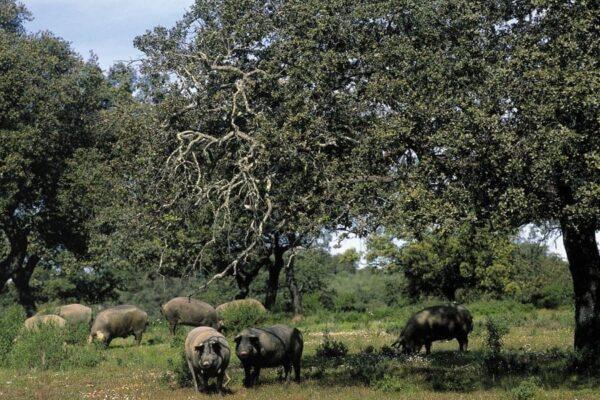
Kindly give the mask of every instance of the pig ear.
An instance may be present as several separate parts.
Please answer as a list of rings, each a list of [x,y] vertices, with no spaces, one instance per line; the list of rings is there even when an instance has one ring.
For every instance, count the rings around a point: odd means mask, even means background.
[[[200,353],[202,353],[204,349],[204,343],[201,344],[197,346],[195,346],[195,350]]]
[[[239,333],[234,339],[235,342],[239,344],[240,340],[241,342],[242,337],[241,333],[240,335]]]
[[[250,335],[248,336],[251,341],[257,343],[259,342],[259,337],[256,335]]]

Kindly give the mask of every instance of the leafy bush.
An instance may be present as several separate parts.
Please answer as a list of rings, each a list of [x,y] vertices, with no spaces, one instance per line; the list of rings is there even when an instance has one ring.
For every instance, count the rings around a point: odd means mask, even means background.
[[[167,359],[169,371],[163,376],[162,380],[167,383],[173,382],[178,388],[183,388],[192,386],[193,378],[186,359],[185,352],[181,351],[177,362],[172,359]]]
[[[486,339],[486,345],[490,352],[494,354],[499,354],[502,348],[502,338],[507,334],[509,330],[508,326],[504,320],[499,318],[488,317],[485,324],[487,334]]]
[[[515,400],[531,400],[535,398],[539,390],[539,388],[535,378],[530,378],[519,382],[521,383],[510,391],[511,398]]]
[[[336,310],[345,312],[354,311],[361,312],[361,313],[366,311],[366,305],[360,301],[355,293],[349,292],[344,292],[339,294],[337,298],[335,298],[334,302]]]
[[[90,333],[90,325],[84,322],[75,324],[68,324],[65,334],[66,333],[65,337],[66,343],[71,344],[85,344]]]
[[[101,352],[94,346],[89,346],[85,347],[68,345],[67,342],[69,335],[66,329],[49,324],[40,324],[37,329],[30,331],[23,331],[23,333],[14,344],[9,356],[9,364],[13,367],[19,369],[61,369],[91,367],[96,366],[102,359]]]
[[[348,348],[343,342],[334,340],[332,339],[327,331],[325,330],[322,343],[317,347],[316,352],[317,357],[324,358],[331,358],[342,357],[346,355],[348,351]]]
[[[3,311],[0,317],[0,364],[4,364],[8,361],[8,357],[11,351],[15,339],[22,328],[26,317],[25,311],[21,306],[13,305],[3,310]]]
[[[465,371],[463,370],[451,369],[453,370],[439,370],[431,374],[429,379],[433,389],[437,391],[444,391],[467,392],[475,390],[478,383],[477,375],[476,371],[472,370]]]
[[[502,348],[503,346],[502,339],[509,331],[508,326],[505,321],[497,317],[488,317],[485,324],[486,330],[486,343],[487,351],[484,357],[484,366],[488,373],[493,377],[506,370],[506,359],[501,354]]]
[[[264,321],[266,316],[266,312],[255,304],[249,303],[241,303],[237,304],[232,304],[219,313],[219,317],[222,322],[224,330],[229,333],[234,332],[239,332],[246,328],[258,325]]]
[[[350,376],[353,381],[362,383],[366,385],[373,385],[377,382],[383,380],[390,371],[389,359],[380,355],[370,354],[358,354],[348,358],[346,366],[347,366]]]
[[[564,304],[568,304],[572,297],[573,292],[572,287],[563,283],[553,283],[542,288],[539,292],[532,295],[532,301],[535,306],[540,308],[555,309]]]

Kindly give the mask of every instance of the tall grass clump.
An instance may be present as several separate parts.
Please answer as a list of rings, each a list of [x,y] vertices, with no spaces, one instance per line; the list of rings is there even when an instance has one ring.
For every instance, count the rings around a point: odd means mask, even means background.
[[[12,305],[3,310],[2,314],[0,316],[0,364],[6,365],[16,337],[23,327],[26,316],[24,309],[20,306],[16,305]]]
[[[222,328],[228,334],[236,333],[246,328],[258,325],[264,322],[266,318],[266,314],[265,310],[255,304],[249,303],[241,303],[237,304],[232,304],[219,312],[219,319],[221,320]]]
[[[39,370],[93,367],[99,364],[103,357],[95,346],[76,346],[67,344],[73,338],[67,329],[50,324],[39,324],[35,330],[23,330],[11,349],[8,359],[8,364],[15,369],[32,369]]]

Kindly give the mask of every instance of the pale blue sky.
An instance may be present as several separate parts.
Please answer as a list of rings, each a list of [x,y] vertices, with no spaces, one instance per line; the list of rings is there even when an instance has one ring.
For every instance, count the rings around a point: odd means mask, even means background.
[[[100,64],[104,70],[117,61],[136,59],[139,55],[132,43],[135,37],[158,25],[171,26],[182,17],[186,10],[193,4],[193,0],[21,0],[32,13],[35,19],[26,25],[28,30],[34,32],[42,30],[48,30],[72,43],[74,49],[87,59],[91,50],[98,54]]]

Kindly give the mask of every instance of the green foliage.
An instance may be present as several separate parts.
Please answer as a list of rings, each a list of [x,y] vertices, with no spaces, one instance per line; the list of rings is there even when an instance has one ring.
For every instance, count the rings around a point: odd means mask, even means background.
[[[505,294],[515,272],[515,268],[511,258],[514,246],[506,236],[500,236],[488,229],[475,229],[466,225],[450,234],[436,233],[428,233],[415,240],[409,242],[400,247],[395,244],[392,237],[377,235],[370,238],[367,259],[372,265],[385,268],[391,271],[402,272],[406,278],[406,286],[403,290],[413,299],[417,299],[421,296],[436,296],[454,300],[458,291],[478,291],[487,293],[492,296],[500,296]]]
[[[193,378],[186,359],[185,352],[179,352],[179,356],[175,362],[173,359],[168,359],[168,368],[172,375],[165,375],[163,380],[167,382],[174,381],[175,385],[179,388],[191,387],[193,384]]]
[[[503,344],[501,339],[509,332],[509,328],[505,320],[498,318],[488,317],[485,324],[486,332],[486,345],[488,350],[493,354],[498,354],[501,352]]]
[[[95,346],[77,346],[69,345],[68,341],[74,339],[67,334],[67,328],[58,327],[51,324],[40,324],[37,329],[29,331],[23,331],[13,347],[9,356],[9,365],[14,368],[19,369],[36,369],[40,370],[57,369],[89,368],[95,366],[101,362],[102,358],[101,351]]]
[[[520,298],[524,302],[533,304],[537,307],[546,308],[556,308],[562,305],[571,304],[573,300],[573,291],[572,278],[568,268],[568,264],[556,255],[550,254],[547,246],[533,242],[524,242],[518,244],[514,262],[517,266],[517,275],[514,282],[518,288],[515,298]]]
[[[0,0],[0,29],[10,33],[23,34],[24,30],[23,23],[32,19],[31,15],[27,9],[20,3],[15,0]]]
[[[8,360],[9,355],[14,344],[14,341],[18,334],[23,328],[23,324],[26,318],[25,312],[21,306],[13,305],[6,308],[3,308],[0,315],[0,364],[6,364]]]
[[[76,324],[67,324],[67,327],[65,331],[65,343],[72,345],[86,345],[88,337],[90,333],[90,325],[84,322],[81,322]]]
[[[430,381],[432,388],[436,391],[470,392],[476,389],[478,385],[478,381],[480,378],[477,372],[474,368],[469,368],[465,369],[443,370],[434,372],[430,377]]]
[[[237,304],[232,304],[219,313],[219,317],[222,322],[224,331],[228,333],[237,333],[246,328],[259,325],[265,321],[266,316],[266,312],[255,304],[243,303],[235,303]]]
[[[353,355],[345,360],[350,377],[354,382],[361,383],[365,385],[371,385],[381,381],[385,378],[390,369],[391,361],[376,354],[363,354],[365,353]]]
[[[510,395],[512,399],[517,400],[531,400],[535,399],[539,391],[539,387],[536,378],[530,378],[520,381],[519,385],[510,390]]]
[[[322,358],[332,358],[341,357],[345,356],[348,352],[348,348],[343,342],[332,339],[328,331],[323,331],[323,340],[319,345],[316,350],[316,356]]]

